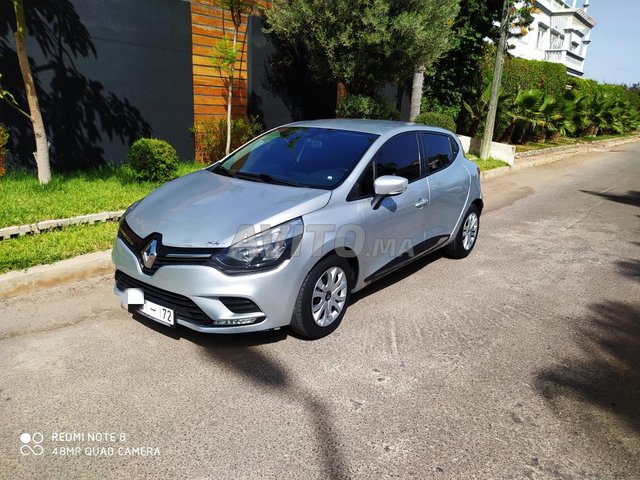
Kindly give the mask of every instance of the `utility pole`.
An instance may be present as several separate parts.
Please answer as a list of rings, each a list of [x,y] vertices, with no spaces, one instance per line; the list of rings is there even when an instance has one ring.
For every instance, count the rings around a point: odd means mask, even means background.
[[[512,0],[504,0],[502,18],[500,28],[500,38],[498,44],[494,69],[493,74],[493,78],[490,96],[488,113],[486,119],[484,133],[481,145],[480,158],[485,159],[490,157],[492,139],[493,137],[499,97],[503,70],[507,39],[509,32],[512,13]]]

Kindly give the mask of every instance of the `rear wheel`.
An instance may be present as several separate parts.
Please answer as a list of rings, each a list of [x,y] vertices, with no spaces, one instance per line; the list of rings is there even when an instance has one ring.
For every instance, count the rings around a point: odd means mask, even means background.
[[[467,257],[473,249],[476,243],[479,231],[480,221],[479,223],[480,212],[476,205],[471,205],[465,216],[461,226],[453,242],[448,245],[446,253],[450,258],[459,259]]]
[[[333,255],[322,260],[309,272],[300,289],[295,306],[291,326],[292,330],[302,337],[309,339],[316,339],[326,336],[335,330],[342,320],[349,304],[352,285],[352,272],[348,261],[338,255]]]

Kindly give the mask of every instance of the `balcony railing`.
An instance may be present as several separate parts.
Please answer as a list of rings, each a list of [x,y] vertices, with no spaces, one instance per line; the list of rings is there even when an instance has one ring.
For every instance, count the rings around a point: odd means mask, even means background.
[[[565,51],[563,50],[547,50],[545,53],[545,60],[550,62],[563,63],[564,63],[564,55]]]
[[[551,62],[558,63],[562,63],[568,67],[574,70],[581,72],[583,71],[583,64],[584,60],[578,55],[574,53],[564,49],[545,50],[545,60]]]

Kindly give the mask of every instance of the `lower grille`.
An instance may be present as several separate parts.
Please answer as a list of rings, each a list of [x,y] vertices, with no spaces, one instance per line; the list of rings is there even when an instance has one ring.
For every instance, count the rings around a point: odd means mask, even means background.
[[[187,297],[154,287],[131,277],[120,271],[116,271],[115,276],[116,285],[119,290],[123,291],[129,288],[139,288],[144,291],[145,299],[163,306],[173,309],[176,317],[201,326],[213,326],[212,320],[191,300]]]
[[[234,313],[241,314],[256,313],[260,313],[261,311],[255,303],[249,299],[237,297],[219,297],[219,299],[225,306],[229,310]]]

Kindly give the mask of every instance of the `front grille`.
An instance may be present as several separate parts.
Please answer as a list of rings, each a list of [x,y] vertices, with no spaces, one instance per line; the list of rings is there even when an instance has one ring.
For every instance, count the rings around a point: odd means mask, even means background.
[[[231,312],[239,314],[257,313],[262,312],[255,303],[249,299],[237,297],[219,297],[219,299]]]
[[[118,234],[118,236],[128,247],[135,255],[143,272],[148,275],[153,275],[160,267],[171,265],[208,265],[212,255],[222,250],[221,248],[193,248],[171,247],[162,244],[162,237],[159,233],[154,233],[144,238],[137,235],[131,228],[126,221],[122,221]],[[157,240],[157,256],[151,268],[145,267],[142,257],[142,252],[149,244],[153,239]]]
[[[173,309],[176,317],[203,326],[213,326],[212,320],[190,299],[184,296],[161,289],[147,284],[131,277],[118,270],[115,274],[116,285],[119,290],[123,291],[129,288],[139,288],[143,290],[145,299],[163,306]]]
[[[158,255],[151,269],[146,268],[141,262],[141,264],[143,271],[148,274],[154,274],[160,267],[171,265],[207,265],[210,257],[191,257],[185,256],[167,257]],[[141,261],[141,256],[138,254],[140,260]]]

